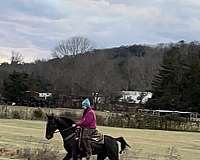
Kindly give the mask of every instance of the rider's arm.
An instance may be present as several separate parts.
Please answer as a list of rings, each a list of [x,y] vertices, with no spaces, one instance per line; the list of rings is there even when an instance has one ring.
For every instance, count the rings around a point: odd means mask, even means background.
[[[93,122],[94,118],[93,111],[92,113],[91,111],[87,113],[77,124],[77,126],[83,127],[87,127],[86,128],[91,126],[89,125]]]

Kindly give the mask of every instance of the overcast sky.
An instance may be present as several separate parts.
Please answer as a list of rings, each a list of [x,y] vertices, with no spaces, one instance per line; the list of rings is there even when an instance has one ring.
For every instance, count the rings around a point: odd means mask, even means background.
[[[26,61],[33,61],[37,59],[47,58],[51,58],[51,51],[60,40],[67,39],[73,36],[83,36],[88,38],[94,43],[96,48],[105,48],[126,45],[131,45],[135,43],[140,44],[152,44],[164,42],[176,42],[180,40],[192,41],[200,39],[200,0],[123,0],[4,0],[6,1],[1,0],[0,5],[0,61],[8,59],[11,55],[11,49],[19,52],[24,56]]]

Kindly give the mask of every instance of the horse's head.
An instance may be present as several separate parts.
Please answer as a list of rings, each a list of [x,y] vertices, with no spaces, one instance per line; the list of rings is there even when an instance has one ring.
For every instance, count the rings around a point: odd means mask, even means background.
[[[58,128],[58,126],[56,121],[56,117],[52,114],[53,115],[47,115],[47,119],[46,130],[46,137],[49,141],[49,139],[53,138],[53,136],[55,132]]]
[[[59,133],[66,132],[66,129],[72,127],[72,124],[74,124],[74,121],[65,117],[56,117],[52,114],[53,115],[47,115],[47,119],[46,132],[46,138],[49,139],[53,138],[53,136],[56,130],[58,129],[61,132]]]

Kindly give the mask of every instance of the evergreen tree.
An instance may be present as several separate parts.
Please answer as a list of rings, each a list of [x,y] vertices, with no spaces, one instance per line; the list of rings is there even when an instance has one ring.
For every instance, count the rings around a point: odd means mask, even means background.
[[[179,90],[180,90],[179,86],[180,80],[179,80],[182,75],[182,68],[180,64],[182,63],[182,59],[181,54],[178,47],[176,47],[178,46],[174,47],[164,55],[163,64],[161,67],[161,68],[158,75],[157,75],[152,83],[152,86],[154,95],[152,101],[152,106],[153,108],[164,109],[169,109],[173,110],[176,103],[178,103],[180,97],[179,94]]]
[[[25,91],[32,91],[43,92],[47,92],[50,86],[51,85],[44,80],[43,80],[39,77],[33,75],[26,74],[28,73],[23,73],[14,71],[13,73],[9,75],[8,79],[4,80],[3,89],[3,96],[9,100],[7,101],[16,101],[17,99],[22,97],[25,96]]]
[[[194,45],[193,43],[190,45],[189,52],[187,59],[188,63],[187,72],[185,72],[184,79],[183,77],[182,84],[184,89],[183,93],[184,92],[182,99],[183,101],[182,106],[188,110],[189,111],[200,112],[200,73],[200,46],[198,45]]]
[[[11,74],[10,74],[7,80],[4,80],[4,83],[3,96],[9,100],[9,101],[13,101],[18,97],[20,97],[24,95],[25,91],[27,91],[29,88],[28,84],[29,82],[29,77],[27,73],[23,73],[15,72],[15,71]]]
[[[196,45],[192,44],[186,45],[181,44],[183,46],[178,45],[174,47],[164,55],[163,64],[160,70],[158,75],[156,75],[154,80],[152,83],[153,92],[154,94],[152,100],[147,104],[149,108],[156,109],[174,110],[187,111],[193,111],[200,112],[200,98],[199,100],[200,94],[200,45]]]

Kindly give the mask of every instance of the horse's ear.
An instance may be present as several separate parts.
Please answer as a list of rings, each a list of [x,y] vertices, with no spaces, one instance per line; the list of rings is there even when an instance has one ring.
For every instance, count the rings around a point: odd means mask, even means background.
[[[49,119],[51,119],[55,118],[54,114],[52,113],[50,114],[46,113],[46,117]]]

